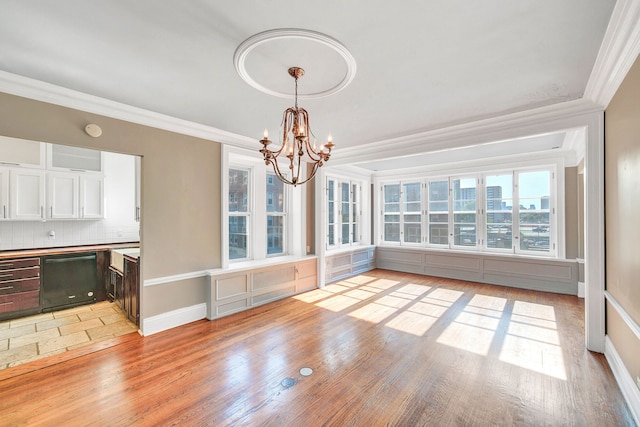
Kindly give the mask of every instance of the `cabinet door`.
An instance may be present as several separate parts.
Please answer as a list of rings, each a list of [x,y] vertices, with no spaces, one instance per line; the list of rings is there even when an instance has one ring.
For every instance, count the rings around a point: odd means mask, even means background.
[[[0,169],[0,221],[3,220],[9,219],[9,170]]]
[[[45,150],[45,143],[41,142],[14,138],[4,136],[0,136],[0,164],[15,166],[19,166],[40,168],[44,168]]]
[[[47,173],[47,210],[46,214],[49,219],[69,219],[78,217],[78,175],[69,173]]]
[[[104,179],[102,175],[87,174],[87,175],[80,175],[80,217],[87,219],[99,219],[104,217]]]
[[[135,207],[134,217],[137,222],[141,221],[140,220],[141,212],[141,157],[137,156],[135,158]]]
[[[91,149],[54,144],[49,144],[47,156],[47,166],[51,169],[78,171],[85,172],[89,171],[103,173],[103,163],[101,151]]]
[[[45,175],[43,171],[23,169],[16,169],[10,171],[10,202],[9,204],[10,218],[18,220],[40,220],[45,218],[44,213],[44,181]]]

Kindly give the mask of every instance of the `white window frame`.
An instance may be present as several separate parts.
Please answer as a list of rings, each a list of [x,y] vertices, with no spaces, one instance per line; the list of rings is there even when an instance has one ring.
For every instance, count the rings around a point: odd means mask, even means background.
[[[305,255],[306,243],[306,207],[303,202],[306,196],[305,186],[299,186],[295,188],[289,185],[284,185],[285,210],[287,214],[283,236],[284,253],[267,255],[267,233],[266,190],[267,172],[273,172],[272,167],[267,167],[257,151],[244,149],[239,147],[223,145],[222,150],[221,187],[221,213],[222,217],[221,226],[221,246],[222,268],[262,265],[279,257],[301,257]],[[228,210],[229,198],[229,172],[231,168],[250,169],[249,188],[251,211],[251,219],[248,227],[250,231],[247,245],[251,247],[250,254],[245,259],[229,260],[229,214]],[[301,212],[294,217],[289,216],[288,212]]]
[[[325,244],[325,249],[331,249],[342,248],[361,245],[364,233],[362,204],[363,194],[363,181],[329,175],[325,176],[324,195],[323,202],[326,215],[324,220]],[[334,243],[330,245],[329,236],[329,182],[334,182],[334,206],[333,210],[334,220],[333,226],[334,238]],[[342,198],[342,187],[345,183],[349,188],[349,199],[347,202],[349,206],[349,219],[348,223],[342,223],[342,206],[344,202]],[[342,228],[344,224],[348,224],[349,233],[349,242],[344,243]],[[353,227],[356,224],[357,236],[353,236]],[[356,190],[355,204],[354,202],[354,186]],[[351,211],[355,209],[355,215]]]

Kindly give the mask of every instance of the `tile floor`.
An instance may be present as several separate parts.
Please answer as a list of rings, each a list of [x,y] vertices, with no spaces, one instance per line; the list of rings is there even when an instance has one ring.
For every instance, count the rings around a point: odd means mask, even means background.
[[[89,344],[137,331],[137,326],[129,321],[121,310],[116,304],[105,301],[93,304],[50,313],[46,313],[0,322],[0,369],[8,368],[49,356],[59,354]]]

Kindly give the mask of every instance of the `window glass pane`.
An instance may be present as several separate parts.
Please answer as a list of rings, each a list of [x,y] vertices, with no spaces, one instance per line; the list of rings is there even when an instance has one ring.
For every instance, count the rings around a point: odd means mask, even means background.
[[[429,233],[430,243],[435,244],[448,245],[448,224],[446,223],[444,224],[430,224],[429,229]]]
[[[266,195],[267,193],[267,212],[284,212],[284,183],[278,179],[274,179],[275,175],[273,174],[267,174]]]
[[[350,243],[350,234],[349,236],[350,227],[348,223],[342,225],[342,243]]]
[[[512,194],[513,188],[513,173],[489,176],[485,178],[486,185],[485,194],[486,224],[487,247],[498,249],[512,249],[512,220],[513,198]]]
[[[428,211],[429,233],[429,244],[445,245],[449,244],[448,228],[449,216],[449,180],[429,182],[428,188],[429,190]]]
[[[454,222],[454,244],[464,246],[476,246],[476,225],[456,224]]]
[[[267,218],[267,254],[274,254],[283,253],[284,247],[283,248],[284,236],[284,216],[273,216],[269,215]]]
[[[248,170],[234,169],[229,169],[229,212],[248,212],[248,180],[249,172]]]
[[[248,257],[247,250],[247,217],[243,216],[229,216],[229,259],[239,259]]]
[[[400,226],[399,222],[397,223],[391,223],[385,222],[384,229],[384,241],[396,242],[400,242]]]
[[[543,252],[550,252],[550,187],[551,175],[549,171],[535,171],[535,172],[518,173],[519,191],[519,216],[518,214],[519,226],[520,250]]]

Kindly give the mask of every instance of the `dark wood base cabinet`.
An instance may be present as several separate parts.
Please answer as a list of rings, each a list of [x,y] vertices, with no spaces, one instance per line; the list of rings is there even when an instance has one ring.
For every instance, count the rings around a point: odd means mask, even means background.
[[[0,260],[0,320],[4,320],[17,317],[38,313],[41,307],[40,302],[40,257],[32,258],[6,259]]]
[[[108,298],[119,305],[130,321],[138,325],[140,324],[139,294],[140,290],[139,269],[139,263],[137,258],[131,258],[125,255],[124,262],[123,273],[116,268],[110,267],[110,281],[108,289]]]

